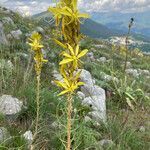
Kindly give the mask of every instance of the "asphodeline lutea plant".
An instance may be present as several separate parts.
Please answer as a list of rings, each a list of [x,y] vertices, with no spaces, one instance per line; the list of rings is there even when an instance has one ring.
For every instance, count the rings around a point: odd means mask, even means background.
[[[124,72],[125,72],[127,66],[128,56],[128,50],[129,38],[131,30],[132,25],[133,27],[134,18],[131,18],[128,26],[128,31],[125,41],[126,44],[125,45],[126,50],[125,55],[125,59]]]
[[[56,81],[57,85],[62,88],[62,90],[59,95],[64,95],[64,93],[67,97],[67,141],[66,150],[70,150],[71,148],[71,139],[72,141],[71,134],[71,126],[72,122],[71,121],[72,107],[73,94],[75,94],[75,92],[80,86],[84,84],[84,83],[79,80],[80,75],[81,71],[78,70],[81,69],[82,63],[81,58],[86,54],[88,50],[87,49],[81,50],[79,45],[80,39],[81,41],[80,28],[81,18],[87,18],[90,16],[89,15],[82,13],[79,12],[77,5],[78,0],[59,0],[61,1],[55,5],[57,6],[53,8],[51,7],[50,6],[48,10],[53,14],[56,21],[56,25],[61,27],[61,32],[63,39],[62,41],[58,41],[56,38],[54,41],[64,49],[61,53],[62,59],[63,60],[59,63],[60,67],[60,72],[63,77],[63,81]]]
[[[37,84],[36,99],[36,118],[35,129],[34,138],[37,135],[38,131],[39,118],[40,104],[40,80],[41,72],[43,64],[44,63],[45,63],[49,60],[45,60],[42,53],[42,48],[44,47],[41,43],[41,38],[42,38],[40,34],[36,32],[34,32],[29,39],[29,44],[31,47],[31,49],[34,53],[35,68],[37,79]]]

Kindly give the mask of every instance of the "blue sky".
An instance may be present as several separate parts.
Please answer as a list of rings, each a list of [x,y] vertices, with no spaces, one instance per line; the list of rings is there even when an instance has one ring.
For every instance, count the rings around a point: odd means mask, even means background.
[[[150,0],[79,0],[79,7],[84,11],[91,12],[95,11],[96,12],[111,12],[109,11],[122,12],[124,13],[129,12],[137,12],[146,11],[150,10]],[[35,14],[43,11],[47,10],[48,6],[50,5],[54,5],[54,3],[53,2],[57,0],[0,0],[0,4],[11,9],[16,10],[24,14],[29,15]]]

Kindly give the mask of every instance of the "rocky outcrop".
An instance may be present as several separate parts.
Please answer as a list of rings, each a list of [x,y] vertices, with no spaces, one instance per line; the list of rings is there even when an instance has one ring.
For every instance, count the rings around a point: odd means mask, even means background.
[[[98,122],[101,121],[106,122],[106,101],[105,90],[100,87],[96,85],[95,86],[95,81],[94,83],[91,75],[89,71],[82,69],[81,72],[80,80],[85,83],[81,88],[80,96],[82,101],[82,105],[86,105],[92,108],[92,111],[88,114],[90,117]]]

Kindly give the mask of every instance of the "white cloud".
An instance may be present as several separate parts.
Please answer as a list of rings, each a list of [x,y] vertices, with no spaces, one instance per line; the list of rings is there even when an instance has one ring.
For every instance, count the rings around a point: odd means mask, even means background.
[[[94,11],[99,12],[115,11],[128,12],[126,11],[130,12],[134,12],[143,11],[149,10],[150,6],[150,0],[87,0],[89,1],[85,0],[81,0],[80,5],[80,7],[90,12]]]
[[[45,11],[46,11],[49,6],[54,4],[53,1],[54,0],[10,0],[12,1],[8,0],[0,0],[0,4],[3,6],[13,10],[18,11],[23,14],[28,14],[28,15],[30,14],[31,15]]]
[[[92,11],[99,12],[117,11],[124,12],[136,12],[150,10],[150,0],[79,0],[79,5],[80,9],[85,10],[83,11],[94,12]],[[34,14],[47,10],[48,6],[54,4],[53,2],[57,0],[10,0],[0,0],[0,4],[11,9],[20,11],[21,13],[28,14]]]

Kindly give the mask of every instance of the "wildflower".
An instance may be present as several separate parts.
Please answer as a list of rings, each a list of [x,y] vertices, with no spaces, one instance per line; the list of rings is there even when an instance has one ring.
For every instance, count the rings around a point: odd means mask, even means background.
[[[68,44],[69,53],[65,52],[64,51],[63,56],[65,56],[65,57],[60,63],[60,65],[66,64],[70,62],[73,62],[73,67],[76,68],[78,67],[78,63],[80,58],[84,56],[88,51],[87,49],[83,50],[80,52],[79,51],[79,45],[76,46],[75,51],[68,43],[67,46]]]
[[[58,86],[64,89],[59,95],[59,96],[62,95],[66,94],[67,93],[72,93],[70,94],[74,93],[74,91],[80,86],[85,84],[83,82],[79,82],[75,80],[75,81],[70,80],[66,78],[65,79],[64,77],[63,82],[59,81],[55,81]]]
[[[43,45],[41,43],[41,35],[40,34],[36,32],[35,34],[34,32],[31,36],[31,38],[29,38],[30,43],[28,44],[30,45],[32,50],[34,50],[35,54],[34,58],[35,62],[35,70],[38,76],[39,75],[41,74],[41,70],[43,63],[43,62],[47,62],[48,61],[44,59],[41,49],[43,48]]]
[[[79,12],[77,8],[77,0],[60,0],[60,1],[56,6],[55,8],[49,8],[48,11],[53,12],[57,27],[61,22],[61,32],[63,39],[63,43],[55,39],[55,42],[64,49],[66,50],[59,54],[63,56],[63,60],[59,63],[60,67],[60,72],[63,77],[63,81],[56,81],[56,84],[64,90],[62,91],[61,91],[59,95],[67,94],[67,101],[68,105],[67,110],[67,142],[66,149],[69,150],[71,149],[71,127],[72,101],[73,95],[76,89],[80,86],[84,84],[84,83],[79,81],[80,72],[76,73],[75,73],[80,67],[79,68],[79,63],[81,62],[80,58],[84,56],[87,52],[89,50],[84,50],[80,51],[79,48],[79,41],[81,38],[80,31],[79,33],[80,27],[80,19],[83,18],[87,18],[90,16],[89,15],[82,13]]]
[[[80,18],[89,18],[89,15],[82,13],[80,13],[77,9],[77,3],[78,2],[74,1],[72,3],[72,9],[65,5],[65,6],[58,5],[57,7],[53,8],[49,7],[48,10],[48,11],[52,12],[55,16],[56,21],[56,25],[59,25],[61,18],[62,20],[64,16],[70,17],[70,18],[66,24],[71,24],[69,23],[76,22],[74,23],[80,22]]]
[[[38,33],[33,33],[31,36],[31,38],[29,38],[30,43],[28,44],[32,47],[30,48],[35,51],[40,49],[44,47],[41,43],[40,45],[41,35]]]

